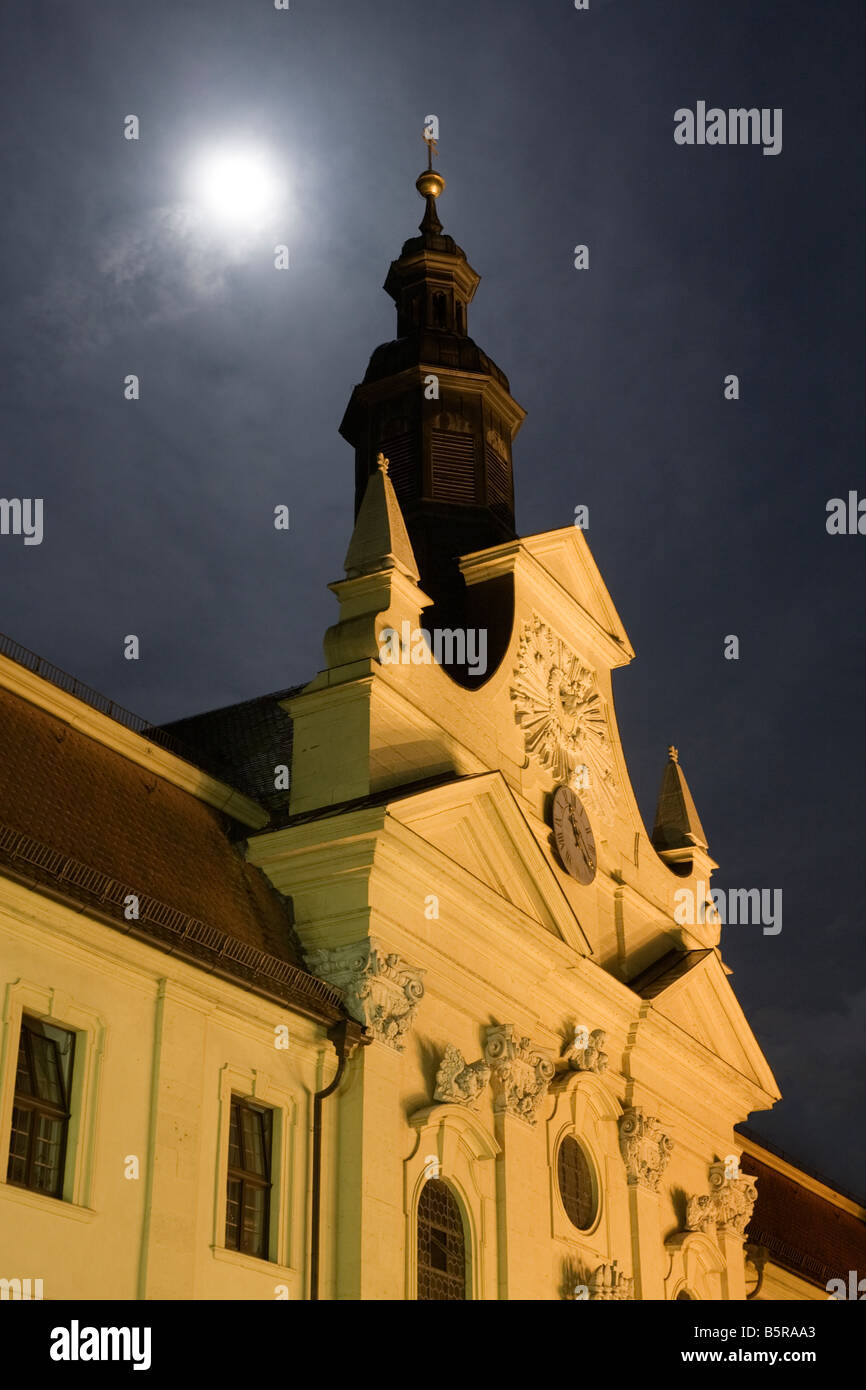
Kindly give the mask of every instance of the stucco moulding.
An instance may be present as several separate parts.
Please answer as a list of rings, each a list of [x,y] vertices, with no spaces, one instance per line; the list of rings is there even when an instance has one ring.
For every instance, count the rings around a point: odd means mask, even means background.
[[[673,1141],[664,1131],[659,1120],[637,1107],[631,1107],[620,1117],[619,1124],[620,1149],[627,1173],[627,1179],[630,1186],[642,1186],[652,1191],[657,1191],[660,1179],[666,1168],[673,1148]]]
[[[467,1064],[461,1051],[449,1043],[436,1077],[434,1100],[441,1103],[452,1103],[475,1109],[490,1079],[490,1065],[483,1059]]]
[[[562,1055],[571,1070],[600,1074],[607,1069],[609,1062],[608,1056],[603,1050],[606,1039],[606,1032],[598,1027],[590,1031],[584,1027],[577,1027],[574,1032],[574,1036],[566,1045]]]
[[[552,775],[553,782],[573,784],[590,813],[608,824],[613,818],[617,791],[612,744],[604,700],[594,671],[536,614],[522,626],[511,692],[516,720],[523,733],[526,754]]]
[[[375,1039],[402,1052],[419,1003],[424,994],[424,970],[410,965],[396,953],[387,951],[378,941],[370,939],[340,947],[317,950],[307,954],[307,964],[313,973],[342,990],[351,1016],[370,1030]]]
[[[592,1274],[589,1284],[589,1301],[633,1301],[633,1279],[620,1272],[616,1259],[610,1265],[602,1264]]]
[[[509,1113],[532,1125],[537,1124],[538,1114],[555,1072],[554,1064],[546,1050],[534,1045],[527,1036],[519,1036],[514,1025],[497,1025],[486,1029],[485,1060],[490,1067],[495,1111]]]
[[[687,1203],[686,1231],[708,1233],[714,1228],[731,1232],[740,1237],[744,1237],[757,1197],[757,1179],[738,1173],[737,1177],[727,1177],[725,1162],[715,1162],[709,1169],[710,1194],[689,1196]]]

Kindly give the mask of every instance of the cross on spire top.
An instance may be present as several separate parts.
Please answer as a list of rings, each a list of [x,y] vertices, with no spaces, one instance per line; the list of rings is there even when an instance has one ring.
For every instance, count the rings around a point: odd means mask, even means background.
[[[425,131],[422,136],[428,149],[428,171],[433,170],[433,153],[438,154],[438,141],[432,136],[427,135]]]

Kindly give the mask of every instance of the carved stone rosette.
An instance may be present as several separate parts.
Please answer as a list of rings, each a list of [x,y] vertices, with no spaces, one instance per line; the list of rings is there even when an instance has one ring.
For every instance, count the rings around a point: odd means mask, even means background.
[[[616,1259],[611,1265],[603,1264],[598,1267],[591,1276],[589,1284],[589,1301],[633,1301],[633,1278],[626,1277],[618,1269]]]
[[[484,1058],[491,1070],[495,1110],[512,1114],[532,1125],[537,1123],[538,1111],[545,1097],[555,1070],[554,1064],[546,1050],[535,1046],[528,1037],[518,1037],[514,1025],[498,1025],[487,1028]]]
[[[740,1174],[736,1177],[727,1177],[725,1162],[717,1162],[710,1165],[709,1174],[710,1194],[689,1197],[687,1203],[686,1230],[708,1233],[714,1226],[721,1230],[727,1230],[739,1237],[744,1237],[757,1197],[756,1178]]]
[[[627,1179],[630,1186],[640,1185],[657,1192],[660,1178],[668,1164],[673,1147],[673,1140],[664,1132],[660,1123],[655,1117],[649,1116],[639,1107],[631,1107],[620,1117],[619,1124],[620,1149],[627,1172]]]
[[[613,755],[604,701],[594,673],[536,614],[523,624],[511,692],[517,722],[522,728],[526,752],[548,770],[556,783],[571,783],[577,768],[581,768],[580,797],[597,816],[606,821],[612,817],[616,794]]]
[[[423,976],[426,971],[411,966],[396,953],[389,953],[373,938],[345,946],[313,951],[306,956],[311,972],[343,991],[350,1015],[368,1028],[376,1039],[402,1052],[405,1035],[411,1026],[419,1001],[424,996]]]
[[[467,1065],[461,1051],[449,1043],[437,1073],[434,1095],[434,1101],[475,1107],[490,1078],[490,1065],[482,1059]]]

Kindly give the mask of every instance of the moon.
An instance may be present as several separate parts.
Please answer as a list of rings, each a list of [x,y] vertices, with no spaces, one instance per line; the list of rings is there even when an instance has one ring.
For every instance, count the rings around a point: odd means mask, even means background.
[[[254,229],[267,221],[269,216],[277,211],[281,202],[283,189],[280,177],[271,160],[263,151],[240,147],[227,147],[200,156],[195,162],[191,181],[193,198],[201,210],[214,224],[233,229]]]

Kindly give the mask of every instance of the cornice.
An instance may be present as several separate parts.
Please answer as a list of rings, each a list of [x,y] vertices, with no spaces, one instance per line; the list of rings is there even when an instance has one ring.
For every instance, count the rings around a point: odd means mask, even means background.
[[[468,586],[513,573],[517,576],[522,571],[528,583],[533,585],[538,596],[536,605],[555,616],[557,629],[562,638],[574,646],[581,646],[588,641],[592,646],[599,665],[609,670],[628,664],[635,655],[620,619],[606,593],[599,590],[592,571],[596,566],[588,550],[577,557],[601,603],[609,608],[614,630],[606,629],[573,593],[568,590],[534,551],[532,542],[550,537],[560,545],[568,544],[569,530],[561,530],[518,539],[460,557],[460,568]],[[582,534],[575,529],[575,537]]]
[[[624,1051],[624,1069],[631,1082],[642,1087],[658,1088],[659,1095],[664,1094],[664,1083],[670,1083],[671,1074],[666,1061],[675,1047],[694,1062],[697,1070],[712,1070],[719,1087],[740,1104],[746,1103],[748,1112],[770,1109],[780,1098],[778,1091],[771,1091],[768,1086],[743,1072],[694,1037],[678,1024],[654,1008],[652,1002],[642,1003],[634,1019],[632,1036]],[[694,1077],[682,1076],[684,1084],[692,1082]],[[771,1072],[768,1080],[775,1085]]]
[[[433,374],[461,392],[490,398],[494,407],[508,422],[515,435],[527,413],[514,399],[500,382],[492,375],[467,371],[455,366],[417,362],[395,374],[365,382],[356,387],[353,399],[366,404],[393,395],[401,389],[409,389],[421,383],[428,374]]]

